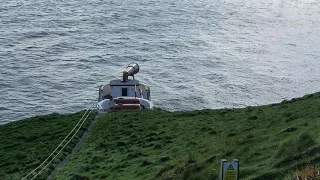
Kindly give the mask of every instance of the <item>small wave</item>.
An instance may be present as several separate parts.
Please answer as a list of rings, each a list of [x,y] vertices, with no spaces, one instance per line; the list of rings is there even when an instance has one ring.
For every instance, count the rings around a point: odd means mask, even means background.
[[[103,57],[99,55],[93,55],[88,57],[90,58],[88,59],[102,59]],[[79,61],[82,62],[88,62],[88,60],[85,61],[81,60]]]
[[[25,38],[40,38],[50,35],[50,33],[45,31],[41,31],[37,32],[38,31],[33,31],[25,33],[24,34]]]
[[[0,111],[2,111],[11,110],[9,109],[4,107],[0,107]]]

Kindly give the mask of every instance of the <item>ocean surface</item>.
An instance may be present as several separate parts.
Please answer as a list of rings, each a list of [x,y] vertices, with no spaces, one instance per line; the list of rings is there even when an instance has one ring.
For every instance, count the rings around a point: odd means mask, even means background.
[[[97,86],[107,84],[110,80],[121,77],[121,73],[129,62],[137,62],[140,66],[140,71],[136,78],[151,88],[152,99],[156,107],[172,111],[182,111],[263,105],[297,97],[320,90],[320,1],[314,0],[150,0],[2,0],[0,7],[0,124],[38,115],[54,113],[72,113],[91,106],[98,98]]]

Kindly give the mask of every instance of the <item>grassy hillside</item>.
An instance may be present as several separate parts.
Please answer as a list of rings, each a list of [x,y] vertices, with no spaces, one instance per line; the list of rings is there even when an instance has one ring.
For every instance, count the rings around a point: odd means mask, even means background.
[[[235,158],[240,160],[240,169],[241,179],[269,180],[274,179],[286,179],[299,169],[306,166],[318,164],[320,160],[320,143],[318,137],[320,137],[320,97],[318,93],[301,98],[270,105],[257,107],[249,107],[242,109],[205,110],[189,112],[167,112],[159,110],[147,111],[126,111],[107,114],[99,120],[85,145],[69,163],[55,178],[63,180],[68,179],[171,179],[218,179],[221,158],[231,160]]]
[[[7,180],[20,179],[42,163],[60,143],[72,129],[85,112],[83,111],[70,115],[63,115],[55,114],[35,117],[15,122],[0,126],[0,180]],[[60,162],[66,155],[70,153],[73,148],[94,116],[90,116],[87,121],[74,139],[58,157],[57,155],[57,160],[53,161],[52,165],[48,167],[38,179],[45,179],[50,173],[54,169],[54,165]]]

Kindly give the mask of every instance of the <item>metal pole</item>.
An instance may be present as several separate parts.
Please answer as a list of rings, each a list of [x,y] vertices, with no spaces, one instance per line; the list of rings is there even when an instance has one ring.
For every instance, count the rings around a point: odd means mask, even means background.
[[[220,180],[224,180],[224,163],[228,161],[226,159],[222,159],[221,162],[220,176]]]

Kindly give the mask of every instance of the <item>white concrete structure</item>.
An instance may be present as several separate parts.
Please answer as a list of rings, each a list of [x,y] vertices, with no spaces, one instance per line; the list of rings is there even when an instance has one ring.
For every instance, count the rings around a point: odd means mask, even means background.
[[[103,85],[99,87],[99,95],[98,99],[99,103],[98,102],[99,113],[106,113],[110,111],[128,109],[149,109],[153,108],[153,104],[151,101],[150,92],[150,88],[147,86],[139,83],[139,81],[134,79],[134,74],[139,73],[139,66],[135,63],[131,63],[123,73],[123,80],[111,80],[108,85]],[[133,79],[128,79],[128,76],[133,76]]]

